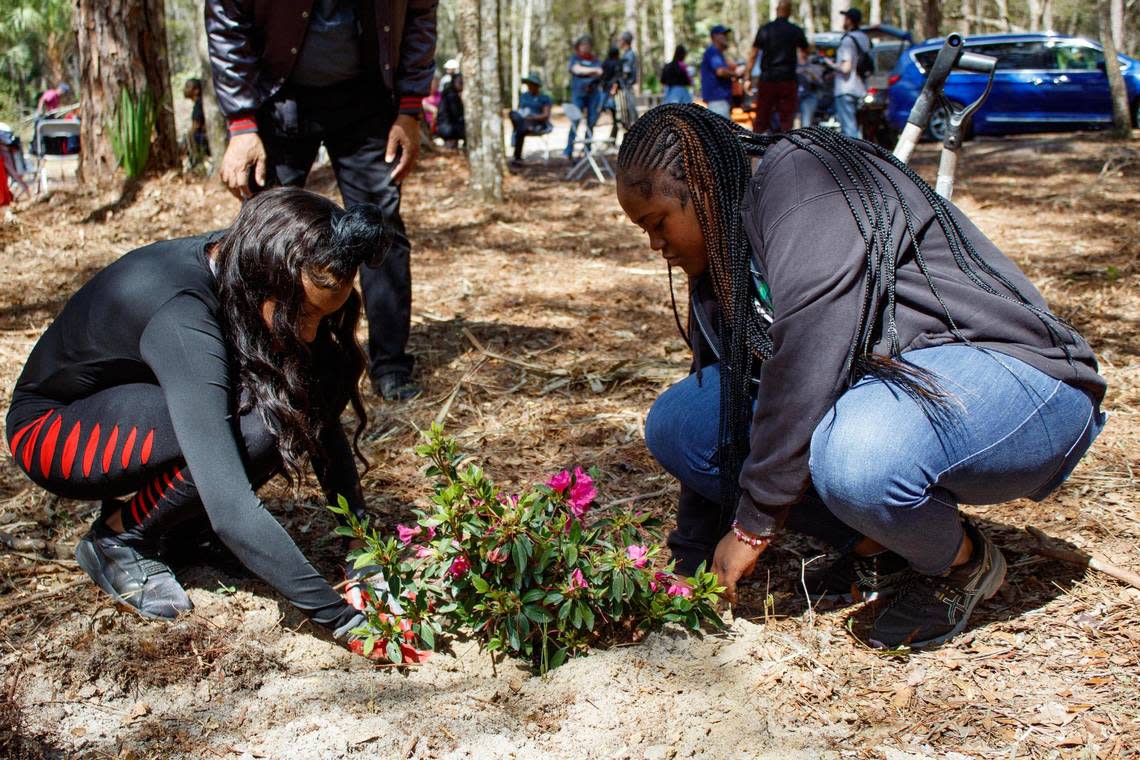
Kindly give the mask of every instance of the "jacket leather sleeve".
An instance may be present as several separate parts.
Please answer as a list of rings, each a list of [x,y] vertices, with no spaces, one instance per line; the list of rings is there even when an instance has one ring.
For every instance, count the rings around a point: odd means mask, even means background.
[[[419,114],[422,109],[422,100],[428,96],[435,70],[435,57],[437,34],[437,12],[438,0],[409,0],[401,44],[400,55],[395,86],[397,102],[400,113]]]
[[[227,118],[252,117],[261,104],[261,97],[256,86],[259,73],[258,56],[253,46],[254,12],[254,0],[208,0],[205,4],[205,25],[214,86],[220,109]]]

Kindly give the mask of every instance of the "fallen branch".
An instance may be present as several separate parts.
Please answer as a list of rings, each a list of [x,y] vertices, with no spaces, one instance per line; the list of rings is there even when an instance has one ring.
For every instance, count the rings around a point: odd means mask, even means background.
[[[570,374],[567,370],[560,368],[552,368],[516,359],[487,349],[473,334],[467,327],[462,327],[462,333],[475,349],[487,357],[545,374],[559,376],[564,376]]]
[[[30,603],[39,601],[56,596],[74,589],[83,584],[79,582],[66,584],[51,590],[31,594],[9,600],[0,605],[0,613],[4,613],[10,610]]]
[[[1083,567],[1087,567],[1113,577],[1140,590],[1140,574],[1113,564],[1097,554],[1086,554],[1082,552],[1052,546],[1047,544],[1052,538],[1033,526],[1026,526],[1025,530],[1036,539],[1037,545],[1033,547],[1034,552],[1040,555]]]

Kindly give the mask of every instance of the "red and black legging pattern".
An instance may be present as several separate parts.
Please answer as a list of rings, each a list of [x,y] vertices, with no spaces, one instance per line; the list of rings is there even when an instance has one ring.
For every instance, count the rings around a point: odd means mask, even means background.
[[[138,526],[145,532],[160,532],[203,513],[201,501],[176,439],[161,387],[140,383],[117,386],[69,403],[26,397],[19,399],[18,411],[9,422],[9,448],[18,466],[38,485],[65,498],[111,500],[130,496],[121,512],[126,529]],[[238,420],[248,472],[256,486],[271,477],[281,462],[272,436],[258,414],[246,414]]]

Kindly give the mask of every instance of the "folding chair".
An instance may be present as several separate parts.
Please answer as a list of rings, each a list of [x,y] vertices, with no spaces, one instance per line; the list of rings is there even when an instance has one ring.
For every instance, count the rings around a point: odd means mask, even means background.
[[[63,138],[67,141],[74,137],[78,141],[80,134],[80,122],[76,120],[60,119],[48,119],[37,122],[34,139],[38,160],[36,176],[36,193],[46,192],[48,188],[48,168],[49,164],[71,160],[77,153],[69,153],[49,152],[49,145],[45,140],[51,138]]]
[[[572,148],[583,147],[583,156],[570,168],[565,179],[572,180],[582,179],[588,171],[592,170],[596,178],[601,182],[606,182],[606,175],[612,178],[616,175],[606,156],[607,149],[614,147],[615,141],[611,138],[601,138],[593,136],[591,128],[587,125],[587,132],[589,137],[576,138]],[[584,120],[584,116],[580,108],[572,103],[564,103],[563,108],[566,115],[571,122],[579,122],[580,127]]]

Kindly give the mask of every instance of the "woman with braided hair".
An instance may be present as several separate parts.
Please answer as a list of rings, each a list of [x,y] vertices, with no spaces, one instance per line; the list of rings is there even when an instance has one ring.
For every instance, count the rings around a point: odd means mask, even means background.
[[[359,204],[346,212],[327,198],[296,188],[270,189],[245,203],[229,230],[155,243],[125,254],[77,291],[36,344],[17,383],[7,415],[7,440],[14,460],[36,485],[65,498],[102,501],[101,513],[76,550],[78,563],[109,596],[148,618],[171,619],[191,608],[191,601],[165,561],[162,549],[176,549],[195,533],[186,527],[206,522],[237,559],[315,621],[347,639],[363,619],[314,568],[258,498],[257,489],[277,473],[294,478],[311,462],[328,499],[343,495],[359,516],[364,506],[355,460],[365,461],[340,424],[341,413],[350,404],[357,418],[357,440],[366,420],[357,384],[366,365],[355,336],[362,302],[352,283],[361,264],[379,265],[392,239],[379,207]]]
[[[1004,578],[1005,560],[985,533],[959,513],[958,503],[989,504],[1025,497],[1041,500],[1065,480],[1105,424],[1099,407],[1106,388],[1089,345],[1063,320],[1053,315],[1026,276],[956,208],[939,197],[913,172],[876,146],[814,128],[771,137],[756,136],[694,105],[667,105],[646,113],[627,134],[618,159],[618,199],[628,216],[647,233],[651,247],[689,276],[689,329],[677,325],[694,351],[693,373],[658,398],[646,418],[646,441],[652,453],[682,484],[677,524],[668,541],[682,572],[710,560],[733,601],[737,584],[784,525],[826,540],[841,556],[808,581],[813,599],[891,598],[872,626],[871,641],[876,647],[921,646],[943,642],[963,630],[977,602],[996,593]]]

